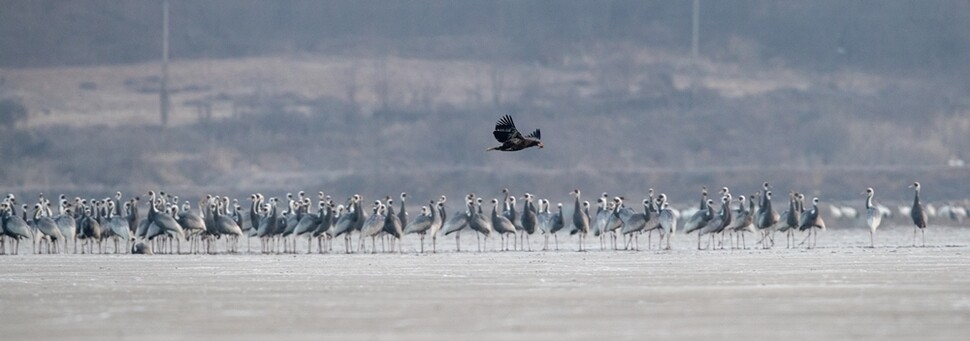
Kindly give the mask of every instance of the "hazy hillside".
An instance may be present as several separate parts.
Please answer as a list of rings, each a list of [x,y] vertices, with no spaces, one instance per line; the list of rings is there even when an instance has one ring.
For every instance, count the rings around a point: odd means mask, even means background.
[[[0,97],[20,102],[29,112],[25,121],[0,123],[0,177],[11,190],[99,192],[116,189],[137,190],[158,186],[194,193],[209,190],[239,194],[249,191],[323,190],[342,195],[358,190],[372,197],[407,190],[418,195],[492,193],[504,186],[564,199],[572,187],[640,196],[649,186],[691,202],[699,185],[733,185],[740,191],[754,191],[762,180],[772,180],[783,191],[794,187],[834,199],[853,199],[866,186],[878,186],[887,200],[906,200],[905,184],[920,178],[933,199],[966,198],[968,169],[951,165],[967,157],[970,127],[964,57],[970,48],[965,2],[703,2],[701,60],[692,61],[689,54],[690,2],[519,2],[354,2],[172,1],[172,127],[158,127],[158,80],[159,2],[0,1]],[[522,130],[541,128],[547,148],[516,153],[486,153],[495,119],[510,112]]]

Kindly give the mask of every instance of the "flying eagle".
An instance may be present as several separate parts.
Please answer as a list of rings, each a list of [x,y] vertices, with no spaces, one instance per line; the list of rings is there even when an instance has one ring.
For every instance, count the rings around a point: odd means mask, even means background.
[[[485,151],[497,150],[502,151],[516,151],[535,146],[543,148],[543,143],[539,140],[541,139],[540,130],[537,129],[527,136],[523,136],[516,128],[511,115],[506,115],[497,121],[493,134],[497,141],[502,143],[501,146],[489,148]]]

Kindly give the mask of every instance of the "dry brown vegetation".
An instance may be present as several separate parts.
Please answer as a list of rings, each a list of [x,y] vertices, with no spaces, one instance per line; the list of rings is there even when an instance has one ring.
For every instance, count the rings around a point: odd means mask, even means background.
[[[158,126],[159,65],[146,53],[155,49],[126,41],[156,39],[156,2],[123,4],[35,2],[7,4],[0,34],[20,28],[38,41],[33,46],[13,34],[0,47],[51,48],[33,56],[21,50],[0,62],[0,98],[19,100],[30,112],[26,120],[0,133],[0,176],[10,190],[95,192],[163,186],[195,191],[310,190],[377,195],[406,190],[420,196],[471,191],[489,193],[505,186],[562,197],[572,187],[641,194],[652,186],[678,198],[693,197],[698,186],[724,184],[754,190],[762,180],[835,199],[855,199],[856,189],[873,186],[901,201],[910,196],[903,186],[918,178],[932,199],[965,198],[967,168],[949,166],[951,161],[967,159],[965,147],[970,145],[970,104],[966,103],[965,67],[952,54],[966,49],[963,31],[938,31],[932,40],[922,33],[935,24],[917,20],[895,28],[898,13],[947,18],[947,28],[965,21],[959,4],[894,3],[875,10],[837,1],[805,6],[758,1],[726,5],[715,2],[704,5],[718,15],[705,21],[704,57],[693,62],[683,48],[683,3],[616,2],[605,4],[570,2],[550,14],[540,2],[498,2],[473,5],[477,11],[447,2],[409,2],[392,4],[294,2],[284,6],[261,2],[218,3],[174,1],[171,127]],[[547,148],[511,154],[485,153],[494,120],[510,112],[522,129],[542,128]],[[87,36],[74,37],[78,23],[53,19],[100,17],[104,12],[130,20],[107,21],[91,36],[117,38],[118,47]],[[801,16],[847,23],[819,28]],[[69,37],[95,46],[58,45],[56,37]],[[898,45],[880,44],[886,31],[893,34]],[[73,46],[79,52],[64,56],[56,53]],[[51,19],[48,27],[24,18]],[[849,50],[833,57],[834,44]],[[897,53],[914,46],[927,51]]]
[[[940,87],[924,80],[856,73],[813,74],[789,69],[745,71],[743,65],[706,61],[695,67],[679,55],[626,46],[623,57],[612,56],[615,49],[589,49],[564,66],[540,66],[517,63],[497,64],[464,60],[425,60],[395,57],[349,58],[306,55],[222,60],[177,61],[172,66],[173,125],[165,130],[157,125],[158,96],[150,91],[157,64],[3,70],[7,90],[30,107],[31,116],[22,130],[4,134],[5,156],[4,177],[14,188],[97,190],[119,187],[174,186],[186,188],[276,189],[317,188],[367,192],[492,190],[496,183],[552,191],[578,186],[619,190],[651,186],[688,196],[700,184],[733,184],[753,187],[764,178],[837,196],[840,186],[870,181],[900,187],[912,178],[943,180],[962,171],[944,166],[951,156],[960,156],[967,141],[968,119],[964,112],[950,112],[928,99],[946,96],[928,90]],[[541,127],[549,148],[515,154],[483,153],[492,142],[489,132],[493,120],[506,111],[514,114],[522,128]]]

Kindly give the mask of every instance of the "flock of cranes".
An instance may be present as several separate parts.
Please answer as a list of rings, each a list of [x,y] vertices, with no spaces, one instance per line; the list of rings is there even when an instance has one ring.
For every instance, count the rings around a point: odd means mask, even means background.
[[[425,238],[431,238],[431,250],[437,252],[437,236],[455,236],[456,250],[461,251],[460,232],[467,231],[476,235],[479,252],[488,250],[487,243],[494,233],[500,238],[499,250],[532,250],[531,236],[540,232],[544,237],[543,250],[550,249],[550,237],[558,251],[560,233],[578,237],[578,251],[586,251],[589,236],[599,239],[600,249],[640,250],[640,234],[647,234],[647,246],[651,248],[653,232],[658,232],[658,247],[669,249],[680,224],[682,234],[697,233],[697,249],[724,249],[726,244],[747,249],[746,234],[754,235],[761,248],[774,247],[776,231],[785,234],[788,249],[807,243],[808,249],[816,246],[818,232],[827,229],[819,208],[820,198],[813,198],[807,207],[804,194],[789,191],[787,208],[780,213],[773,207],[771,186],[766,182],[760,192],[735,198],[727,187],[721,188],[712,199],[704,187],[696,210],[677,211],[671,207],[666,194],[656,195],[651,188],[640,210],[625,204],[626,198],[603,193],[596,201],[595,207],[583,200],[580,189],[571,190],[572,209],[568,217],[561,202],[553,209],[550,201],[527,193],[518,198],[507,189],[503,189],[504,199],[491,199],[489,208],[484,199],[472,193],[463,198],[463,210],[449,214],[446,208],[447,196],[428,201],[416,217],[408,217],[406,192],[400,194],[396,211],[394,199],[388,196],[365,207],[363,197],[355,194],[342,203],[319,191],[316,205],[307,193],[287,194],[283,210],[280,198],[252,194],[246,207],[231,198],[208,195],[201,199],[194,210],[191,202],[163,193],[148,192],[147,212],[143,217],[139,211],[140,197],[125,199],[119,191],[113,198],[89,199],[59,197],[56,213],[51,202],[41,194],[35,205],[19,204],[14,194],[7,195],[0,204],[0,254],[19,253],[21,241],[30,240],[34,253],[105,253],[109,251],[116,253],[182,253],[182,242],[188,242],[188,253],[216,253],[218,240],[224,240],[226,253],[240,252],[240,238],[244,238],[250,251],[252,238],[259,238],[261,253],[297,253],[297,242],[305,240],[307,253],[312,252],[315,240],[318,253],[334,252],[333,239],[344,238],[343,253],[365,252],[370,238],[370,252],[377,253],[379,238],[382,250],[403,252],[400,240],[409,234],[418,234],[421,253],[425,252]],[[914,247],[920,235],[924,246],[928,215],[920,200],[920,183],[910,185],[916,193],[909,212],[914,224]],[[865,194],[865,222],[870,232],[870,246],[875,247],[875,233],[885,214],[874,202],[875,190],[867,187]],[[800,244],[796,244],[796,232],[804,232],[805,237]],[[352,239],[356,233],[359,242],[355,248]]]

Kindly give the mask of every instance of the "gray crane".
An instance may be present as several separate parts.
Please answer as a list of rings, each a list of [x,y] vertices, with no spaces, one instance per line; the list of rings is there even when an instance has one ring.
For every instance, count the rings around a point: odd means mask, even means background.
[[[482,198],[475,198],[474,192],[468,196],[476,202],[475,209],[470,210],[470,213],[468,222],[469,228],[476,232],[479,250],[480,253],[487,248],[487,241],[492,232],[492,228],[490,222],[483,213],[482,206]],[[481,242],[483,236],[485,242]]]
[[[427,233],[431,228],[434,218],[437,214],[437,210],[433,208],[435,203],[431,201],[429,206],[422,206],[420,215],[414,219],[405,227],[404,232],[406,234],[419,234],[420,241],[421,243],[420,252],[424,254],[424,240]]]
[[[623,206],[621,197],[614,198],[616,208],[613,219],[620,219],[622,223],[621,233],[624,237],[625,241],[625,249],[631,249],[639,251],[639,244],[638,235],[646,228],[648,221],[651,221],[650,202],[649,198],[642,201],[644,208],[644,213],[638,213],[628,208],[619,209]]]
[[[365,237],[370,237],[372,241],[372,253],[377,253],[376,244],[376,237],[383,231],[385,222],[386,206],[378,200],[374,202],[372,214],[367,218],[362,226],[359,239],[360,239],[360,244],[358,250],[360,252],[364,252],[365,242]]]
[[[273,251],[273,244],[272,242],[273,234],[277,228],[279,220],[278,203],[278,199],[272,196],[269,200],[269,206],[268,213],[260,217],[257,229],[257,236],[261,242],[261,253],[269,253]],[[261,194],[256,194],[259,198],[258,200],[262,201],[263,199]]]
[[[551,226],[548,233],[553,235],[555,242],[555,246],[557,251],[559,250],[558,243],[558,232],[564,228],[565,222],[563,212],[563,203],[557,203],[557,213],[552,216],[550,224]],[[548,200],[546,200],[547,211],[549,203]]]
[[[732,219],[731,224],[725,229],[737,234],[743,249],[746,249],[745,233],[751,233],[755,232],[754,219],[754,196],[750,197],[753,199],[747,201],[747,206],[745,206],[747,198],[742,195],[738,197],[739,203],[739,210]],[[732,238],[732,245],[735,245],[733,236]]]
[[[880,210],[873,204],[874,191],[870,186],[862,194],[866,196],[865,206],[866,216],[865,220],[870,233],[870,247],[874,249],[874,235],[881,222],[882,214]]]
[[[919,182],[915,182],[908,188],[914,188],[915,191],[913,204],[910,213],[913,222],[915,226],[914,233],[913,246],[916,247],[916,236],[918,231],[922,236],[922,246],[925,247],[925,230],[927,226],[927,214],[923,206],[920,201],[920,191],[921,187]]]
[[[520,217],[520,224],[522,227],[524,241],[522,241],[527,246],[528,250],[532,252],[530,236],[536,232],[537,228],[537,210],[533,202],[534,196],[530,193],[525,193],[523,197],[524,203],[524,208]]]
[[[455,214],[445,222],[442,228],[443,233],[446,237],[451,234],[456,234],[456,252],[460,252],[460,237],[461,231],[469,226],[469,218],[472,214],[471,212],[475,209],[473,203],[473,196],[470,194],[465,197],[465,203],[466,211],[460,214]]]
[[[699,209],[684,222],[684,233],[689,234],[694,231],[704,228],[713,217],[714,215],[711,205],[713,201],[708,199],[708,194],[706,186],[701,188],[701,200]],[[698,249],[700,249],[701,236],[699,232],[698,237]]]
[[[608,234],[610,238],[610,243],[613,249],[614,250],[618,250],[617,235],[617,231],[623,227],[623,220],[619,218],[618,212],[623,209],[622,201],[618,201],[619,197],[616,197],[608,203],[606,211],[606,222],[603,229],[604,239],[606,234]],[[627,209],[628,213],[633,210]]]
[[[333,211],[333,214],[331,226],[325,233],[331,244],[333,239],[341,235],[349,233],[348,230],[352,228],[351,221],[350,221],[352,214],[349,207],[346,207],[342,204],[338,204]],[[332,251],[333,247],[329,244],[328,248]],[[345,247],[349,246],[345,239]]]
[[[77,227],[75,219],[70,208],[68,208],[68,202],[65,196],[61,194],[58,207],[59,214],[53,218],[62,234],[65,243],[64,250],[67,254],[67,243],[69,242],[73,243],[74,247],[73,253],[77,253],[76,237]]]
[[[125,240],[126,244],[125,250],[130,250],[131,246],[131,237],[127,219],[122,215],[116,214],[119,212],[115,207],[115,201],[108,201],[107,204],[108,205],[107,210],[108,214],[105,220],[105,230],[110,231],[114,246],[114,250],[116,254],[122,252],[120,245],[121,240]],[[126,206],[129,203],[125,203]]]
[[[84,248],[86,244],[88,247],[89,253],[93,253],[94,243],[98,243],[99,251],[101,247],[101,240],[102,228],[100,222],[97,218],[100,210],[96,202],[94,207],[88,207],[84,209],[80,225],[81,233],[79,237],[82,241],[82,253],[84,253]]]
[[[21,216],[16,215],[16,212],[13,208],[14,202],[3,202],[0,206],[3,213],[2,221],[3,225],[3,233],[14,241],[13,250],[14,248],[13,254],[19,254],[20,242],[25,239],[33,239],[34,235],[31,232],[31,228]]]
[[[307,253],[311,253],[312,246],[313,232],[319,227],[322,211],[323,198],[319,198],[321,200],[318,204],[318,208],[317,213],[311,213],[308,211],[311,204],[310,198],[304,198],[304,208],[305,211],[294,229],[295,238],[300,238],[306,236],[308,248],[307,249]]]
[[[238,252],[238,240],[243,234],[241,229],[234,219],[230,216],[226,210],[226,206],[229,204],[228,200],[223,200],[223,201],[215,203],[213,221],[215,225],[215,231],[221,236],[226,236],[227,253],[234,253]]]
[[[392,252],[395,242],[398,246],[398,251],[403,254],[403,247],[400,239],[403,237],[403,225],[400,219],[401,214],[395,213],[392,200],[388,198],[387,203],[387,210],[383,230],[384,233],[392,237],[391,242],[391,248]]]
[[[156,195],[152,190],[148,194],[152,203],[149,210],[148,217],[163,233],[172,237],[176,242],[176,252],[181,254],[180,247],[180,242],[185,239],[185,234],[182,228],[171,214],[170,210],[166,210],[163,214],[159,214],[157,208],[154,203],[156,199]]]
[[[789,192],[789,205],[788,209],[782,212],[776,225],[773,229],[786,234],[786,248],[794,247],[794,230],[799,227],[799,220],[801,213],[798,197],[801,194],[793,192]]]
[[[430,227],[428,232],[431,236],[432,240],[432,249],[433,253],[436,253],[436,240],[438,232],[440,231],[443,225],[444,219],[446,218],[445,203],[447,199],[446,196],[442,195],[439,200],[436,204],[432,203],[431,207],[432,213],[432,223]]]
[[[592,227],[591,227],[594,237],[598,237],[600,241],[601,250],[605,250],[605,234],[611,213],[611,208],[609,205],[608,193],[603,193],[601,197],[597,199],[597,210],[595,215],[591,217],[592,221]]]
[[[773,230],[776,226],[780,218],[779,214],[772,206],[772,193],[768,182],[764,182],[759,208],[756,215],[755,226],[761,233],[761,240],[762,248],[766,249],[774,245],[773,234]]]
[[[824,221],[819,213],[818,207],[819,199],[818,197],[814,197],[812,201],[814,206],[809,210],[802,212],[800,219],[799,231],[803,231],[807,230],[809,234],[803,242],[808,241],[808,237],[813,237],[807,248],[815,248],[817,245],[817,233],[816,229],[825,230],[826,226]]]
[[[584,242],[590,231],[590,220],[587,212],[584,212],[581,206],[581,193],[579,189],[575,189],[569,193],[575,197],[572,221],[573,229],[570,234],[579,234],[579,246],[578,251],[584,251]]]
[[[544,237],[544,241],[542,250],[544,251],[548,250],[548,243],[550,235],[551,226],[553,214],[549,210],[549,204],[548,200],[544,199],[539,199],[538,204],[538,211],[536,215],[536,223],[538,228],[542,233]]]
[[[508,251],[507,242],[507,235],[511,234],[513,239],[515,238],[516,228],[506,216],[499,214],[498,207],[499,204],[498,199],[492,199],[493,209],[491,219],[492,229],[499,234],[502,240],[502,251]]]
[[[211,221],[211,209],[207,215],[202,208],[206,204],[200,201],[199,206],[200,213],[191,212],[191,203],[187,199],[183,204],[183,208],[179,210],[177,206],[173,206],[174,216],[189,240],[189,253],[201,252],[199,244],[207,229],[206,217]],[[206,214],[205,218],[199,214]]]
[[[669,206],[669,202],[667,202],[667,197],[663,192],[657,198],[660,208],[659,216],[658,220],[660,225],[663,229],[666,240],[666,250],[672,249],[670,245],[672,237],[676,234],[677,228],[677,215]]]
[[[406,209],[406,203],[405,203],[407,196],[406,192],[402,192],[400,195],[401,202],[400,205],[400,209],[398,213],[398,217],[402,225],[403,226],[407,226],[409,222],[408,219],[409,219],[407,210]]]
[[[333,237],[344,236],[345,246],[345,253],[352,253],[351,234],[354,230],[359,216],[357,213],[361,208],[356,204],[361,200],[358,195],[354,195],[351,199],[347,206],[340,214],[331,231]]]
[[[42,204],[39,203],[34,205],[33,222],[33,228],[40,232],[43,235],[39,238],[38,243],[46,241],[47,243],[47,253],[59,253],[58,244],[63,241],[63,236],[54,220],[44,215]],[[37,248],[41,248],[39,244]]]
[[[502,215],[512,223],[516,230],[516,237],[513,241],[515,250],[519,248],[518,244],[518,240],[524,230],[520,223],[520,218],[518,210],[516,208],[516,198],[513,196],[508,188],[503,188],[501,191],[504,195]]]
[[[714,216],[700,232],[700,235],[710,235],[711,239],[708,245],[712,249],[716,249],[716,234],[723,232],[725,228],[732,220],[730,205],[731,201],[731,194],[723,194],[721,200],[722,204],[719,213]],[[721,247],[723,250],[723,239]]]

